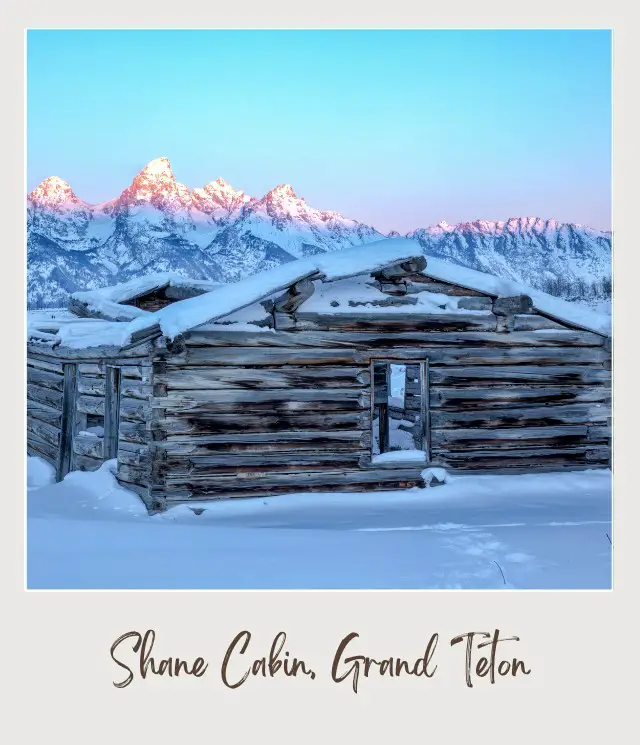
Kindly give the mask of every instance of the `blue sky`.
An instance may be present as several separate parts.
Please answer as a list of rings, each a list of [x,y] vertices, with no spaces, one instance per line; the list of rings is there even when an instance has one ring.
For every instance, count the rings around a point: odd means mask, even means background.
[[[611,229],[611,36],[606,31],[32,31],[27,36],[27,186],[29,191],[50,174],[66,179],[80,198],[96,203],[117,196],[148,161],[163,155],[170,159],[175,177],[193,189],[221,176],[235,186],[258,198],[277,184],[288,183],[314,207],[336,210],[384,230],[406,231],[445,220],[504,219],[517,215],[548,217]]]

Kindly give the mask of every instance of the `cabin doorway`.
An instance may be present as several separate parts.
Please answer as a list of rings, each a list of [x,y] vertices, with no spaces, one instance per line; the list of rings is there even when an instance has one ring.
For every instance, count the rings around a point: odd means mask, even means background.
[[[409,459],[428,460],[428,364],[426,360],[422,361],[395,359],[371,361],[372,397],[372,457],[374,461],[400,461],[405,462]]]

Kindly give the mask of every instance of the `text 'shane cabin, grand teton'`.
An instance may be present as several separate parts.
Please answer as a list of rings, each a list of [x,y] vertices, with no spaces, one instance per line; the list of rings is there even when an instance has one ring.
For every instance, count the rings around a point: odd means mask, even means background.
[[[611,359],[609,319],[581,307],[501,279],[425,257],[418,243],[403,238],[298,260],[233,284],[222,285],[161,274],[97,291],[75,293],[69,306],[75,317],[30,323],[28,345],[28,452],[56,465],[58,480],[73,469],[93,470],[106,460],[117,459],[117,478],[138,493],[152,512],[182,502],[311,491],[359,491],[403,488],[424,484],[423,472],[429,465],[465,472],[516,472],[610,467]]]

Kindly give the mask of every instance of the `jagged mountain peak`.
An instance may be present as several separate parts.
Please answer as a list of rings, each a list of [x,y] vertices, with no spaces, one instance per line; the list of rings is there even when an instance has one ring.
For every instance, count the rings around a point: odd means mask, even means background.
[[[68,182],[56,176],[52,176],[45,179],[28,195],[28,199],[32,202],[38,203],[44,206],[47,205],[53,206],[68,202],[76,204],[85,204],[75,194]]]
[[[283,184],[277,186],[268,192],[266,196],[267,198],[276,199],[291,199],[295,200],[299,199],[296,193],[291,184]]]

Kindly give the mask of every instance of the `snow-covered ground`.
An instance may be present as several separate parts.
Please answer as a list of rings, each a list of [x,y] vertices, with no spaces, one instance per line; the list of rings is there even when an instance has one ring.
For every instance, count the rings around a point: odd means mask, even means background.
[[[119,486],[113,476],[114,460],[93,473],[74,472],[55,485],[51,468],[39,458],[28,458],[27,581],[28,589],[280,589],[407,589],[430,588],[503,589],[607,589],[611,587],[611,474],[609,470],[518,476],[448,477],[446,484],[434,488],[359,494],[297,494],[266,499],[232,500],[198,505],[205,510],[198,516],[186,505],[149,517],[137,496]]]

